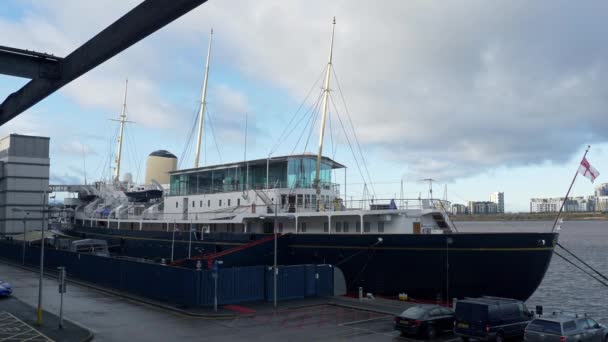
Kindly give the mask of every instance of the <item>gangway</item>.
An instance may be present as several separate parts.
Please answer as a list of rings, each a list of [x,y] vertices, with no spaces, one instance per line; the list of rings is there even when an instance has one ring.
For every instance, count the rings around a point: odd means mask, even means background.
[[[273,234],[250,242],[249,243],[234,247],[221,252],[200,254],[192,257],[176,260],[169,264],[171,266],[176,266],[185,262],[189,260],[199,260],[206,261],[209,269],[212,268],[213,261],[221,257],[232,254],[254,247],[265,243],[271,241],[275,238]],[[286,234],[277,233],[277,240]]]

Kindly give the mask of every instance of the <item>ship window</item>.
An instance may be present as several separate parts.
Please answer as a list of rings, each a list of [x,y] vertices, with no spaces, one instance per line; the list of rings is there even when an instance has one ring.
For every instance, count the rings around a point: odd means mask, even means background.
[[[329,230],[329,226],[328,222],[324,222],[324,232],[328,232]]]
[[[304,198],[304,204],[305,208],[310,208],[310,195],[308,194],[306,194]]]
[[[240,199],[241,198],[237,199],[237,206],[240,206]]]
[[[341,232],[342,230],[342,226],[340,221],[336,221],[335,224],[335,231],[337,232]]]
[[[379,233],[384,232],[384,223],[383,221],[379,221],[378,224],[378,231]]]
[[[207,207],[210,207],[210,200],[208,200]]]
[[[349,232],[349,222],[345,221],[343,224],[343,231],[345,232]]]
[[[176,204],[176,208],[178,208],[179,202],[174,203]]]
[[[227,202],[227,206],[230,206],[231,204],[231,199],[228,199]]]
[[[283,224],[281,221],[278,225],[279,231],[281,234],[283,231]]]
[[[219,199],[219,207],[223,206],[222,205],[222,201],[223,200]]]
[[[303,203],[303,196],[302,194],[298,194],[297,197],[297,205],[298,207],[302,207]]]
[[[203,204],[203,202],[201,199],[200,202],[199,206],[202,208]]]
[[[306,232],[306,222],[301,222],[301,232]]]
[[[371,226],[370,222],[364,222],[364,232],[370,232],[371,230]]]
[[[356,232],[359,233],[361,232],[361,223],[362,222],[358,221],[356,223]]]
[[[192,201],[192,207],[195,207],[195,201]]]

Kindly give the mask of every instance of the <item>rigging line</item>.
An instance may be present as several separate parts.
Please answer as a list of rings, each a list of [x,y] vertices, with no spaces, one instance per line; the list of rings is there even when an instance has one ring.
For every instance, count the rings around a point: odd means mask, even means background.
[[[358,170],[361,177],[364,182],[364,185],[367,185],[365,177],[362,171],[358,160],[351,143],[340,116],[337,110],[336,109],[336,114],[340,123],[342,129],[354,159]],[[336,107],[331,94],[331,92],[329,97],[331,102],[334,107],[335,109]],[[374,191],[374,195],[375,197],[375,193]]]
[[[332,149],[332,159],[336,160],[335,159],[335,156],[337,152],[337,139],[334,139],[333,134],[333,130],[331,117],[333,116],[329,115],[328,116],[329,125],[330,139],[330,145]]]
[[[178,163],[178,168],[181,168],[188,153],[192,144],[192,137],[196,126],[198,121],[198,113],[201,105],[199,102],[198,106],[195,111],[192,119],[190,120],[193,122],[191,126],[189,134],[188,134],[181,154]]]
[[[197,103],[199,104],[193,113],[193,116],[191,120],[192,123],[184,145],[184,149],[181,156],[180,161],[180,167],[183,167],[188,157],[187,157],[191,152],[193,145],[193,139],[194,133],[196,129],[199,118],[200,119],[198,114],[200,109],[201,103]]]
[[[322,92],[320,92],[318,97],[317,100],[314,105],[309,106],[307,110],[302,116],[298,122],[293,126],[291,130],[285,137],[286,138],[290,136],[298,127],[303,120],[307,118],[310,120],[310,114],[319,109],[317,109],[320,104],[320,103],[322,96]],[[300,137],[297,142],[292,151],[292,155],[294,153],[301,138],[301,137]],[[300,134],[300,136],[302,136],[303,133],[308,124],[304,125],[304,129]]]
[[[557,246],[561,247],[564,250],[569,254],[575,258],[577,260],[586,266],[597,274],[605,280],[607,280],[608,282],[608,277],[605,276],[590,265],[577,256],[558,242],[557,241]]]
[[[342,91],[341,86],[334,67],[332,70],[343,104],[353,132],[358,149],[362,159],[363,164],[367,174],[371,183],[371,177],[368,170],[366,161],[361,148],[356,131],[352,122],[350,114]],[[375,195],[375,190],[372,182],[372,191]]]
[[[603,281],[592,274],[578,265],[573,262],[557,252],[557,251],[554,250],[553,253],[557,255],[564,260],[580,270],[594,279],[598,281],[598,282],[606,287],[608,287],[608,283],[603,282]]]
[[[318,119],[320,115],[319,111],[318,110],[314,116],[314,117],[310,127],[309,134],[307,138],[306,142],[304,146],[304,153],[305,153],[311,137],[316,125],[317,119]]]
[[[219,146],[217,143],[217,141],[213,123],[212,116],[210,113],[211,112],[207,110],[207,114],[209,125],[211,129],[211,132],[213,136],[213,140],[217,150],[218,156],[220,163],[222,163],[222,156],[220,151]]]
[[[272,147],[270,153],[269,151],[269,156],[273,154],[280,146],[283,139],[283,136],[297,115],[308,99],[314,89],[319,82],[325,71],[325,66],[324,66],[321,71],[318,78],[317,79],[313,84],[307,94],[303,101],[301,103],[289,122],[285,127],[283,131],[277,140],[277,143]]]
[[[305,132],[313,117],[316,117],[318,114],[320,106],[321,94],[318,99],[318,100],[314,106],[314,107],[309,108],[312,110],[307,111],[307,118],[308,118],[303,128],[302,129],[294,147],[292,150],[291,154],[294,154]],[[296,125],[300,126],[299,125],[302,120]],[[296,126],[295,125],[294,129],[298,127]]]
[[[292,150],[291,154],[293,155],[298,147],[299,144],[310,123],[311,122],[313,117],[314,117],[319,114],[318,113],[317,111],[313,111],[309,112],[307,121],[306,121],[304,126],[301,131],[299,136]]]

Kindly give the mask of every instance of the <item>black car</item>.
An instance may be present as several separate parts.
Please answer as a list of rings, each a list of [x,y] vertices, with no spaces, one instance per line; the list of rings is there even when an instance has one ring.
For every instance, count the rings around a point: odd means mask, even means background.
[[[453,327],[454,314],[452,310],[438,305],[417,305],[409,308],[395,317],[395,330],[399,330],[402,335],[410,335],[423,336],[429,339],[433,339],[439,334],[446,331],[451,331]]]
[[[513,299],[494,297],[482,297],[480,298],[468,298],[463,300],[459,300],[456,304],[454,326],[454,334],[461,337],[464,342],[473,339],[488,341],[494,341],[503,342],[506,338],[517,337],[523,337],[525,328],[533,318],[534,314],[528,310],[523,302]]]

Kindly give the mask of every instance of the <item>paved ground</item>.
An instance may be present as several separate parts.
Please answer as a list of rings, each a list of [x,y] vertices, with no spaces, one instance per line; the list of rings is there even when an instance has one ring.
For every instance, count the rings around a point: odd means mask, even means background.
[[[289,310],[280,308],[276,311],[258,313],[250,317],[240,317],[228,320],[214,320],[184,316],[177,313],[135,302],[84,287],[68,284],[68,291],[64,300],[64,313],[65,317],[79,323],[93,331],[96,341],[231,341],[239,340],[290,341],[409,341],[400,337],[392,328],[392,315],[330,305],[318,305]],[[10,281],[14,288],[14,296],[31,305],[36,305],[38,283],[36,273],[0,263],[0,278]],[[45,278],[43,308],[51,312],[58,312],[59,296],[57,292],[57,282],[52,278]],[[455,338],[443,338],[444,342]]]
[[[63,328],[59,329],[59,318],[51,313],[45,312],[43,317],[45,318],[41,327],[36,324],[37,316],[34,307],[23,302],[14,297],[0,298],[0,341],[4,342],[9,341],[46,341],[79,342],[90,340],[91,336],[91,332],[67,320],[63,320]]]
[[[48,342],[52,342],[51,339],[14,315],[5,311],[0,311],[0,341],[25,341]]]

